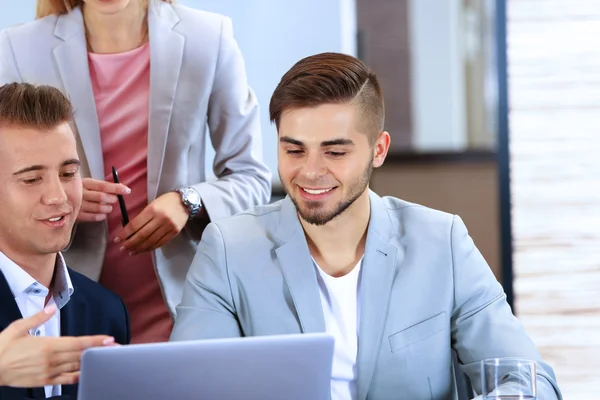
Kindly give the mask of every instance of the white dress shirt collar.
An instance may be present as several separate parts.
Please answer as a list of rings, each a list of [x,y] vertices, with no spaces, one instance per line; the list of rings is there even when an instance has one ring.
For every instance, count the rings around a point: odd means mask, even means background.
[[[48,288],[39,283],[29,274],[0,251],[0,268],[15,298],[24,293],[33,295],[46,296],[48,292]],[[53,283],[53,298],[59,310],[68,303],[74,290],[65,261],[61,253],[57,253]]]

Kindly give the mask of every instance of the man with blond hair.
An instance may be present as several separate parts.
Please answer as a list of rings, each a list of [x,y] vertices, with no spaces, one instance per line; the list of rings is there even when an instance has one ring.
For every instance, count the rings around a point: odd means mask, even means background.
[[[130,339],[128,313],[121,299],[98,284],[68,268],[60,252],[69,245],[73,226],[82,201],[82,186],[75,137],[70,127],[73,110],[67,98],[57,88],[20,83],[11,83],[0,87],[0,383],[0,400],[35,399],[57,396],[76,398],[81,351],[88,347],[115,343],[127,344]],[[81,338],[61,338],[62,335]]]

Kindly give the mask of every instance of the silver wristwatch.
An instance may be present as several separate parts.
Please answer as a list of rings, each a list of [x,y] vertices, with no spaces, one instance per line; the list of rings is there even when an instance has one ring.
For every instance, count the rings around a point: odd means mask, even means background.
[[[179,193],[181,197],[182,202],[187,209],[189,214],[190,218],[194,218],[199,212],[202,206],[201,198],[198,192],[194,188],[190,187],[187,187],[174,190]]]

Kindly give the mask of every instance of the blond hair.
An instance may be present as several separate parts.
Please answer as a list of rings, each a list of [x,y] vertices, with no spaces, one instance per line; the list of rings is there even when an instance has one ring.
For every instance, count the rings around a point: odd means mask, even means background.
[[[37,0],[36,9],[36,20],[50,15],[55,15],[66,14],[72,11],[75,7],[80,6],[83,2],[83,0]],[[157,0],[172,4],[173,0]],[[148,0],[143,0],[144,4],[146,4]]]
[[[0,86],[0,127],[4,127],[33,128],[43,130],[54,128],[66,122],[70,122],[73,116],[73,109],[72,105],[65,95],[57,88],[50,86],[42,85],[38,86],[27,83],[10,83]]]

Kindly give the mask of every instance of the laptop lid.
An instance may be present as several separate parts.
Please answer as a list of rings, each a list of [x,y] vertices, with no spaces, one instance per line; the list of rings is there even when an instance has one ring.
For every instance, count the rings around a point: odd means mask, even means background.
[[[334,344],[333,336],[323,333],[302,334],[221,339],[133,345],[88,349],[83,353],[78,395],[78,400],[154,400],[177,399],[226,400],[242,399],[247,400],[329,400]]]

